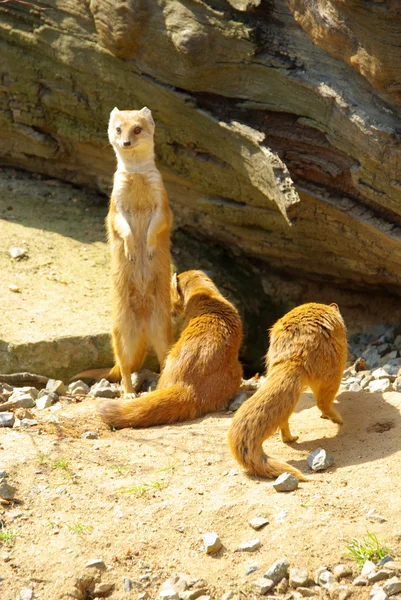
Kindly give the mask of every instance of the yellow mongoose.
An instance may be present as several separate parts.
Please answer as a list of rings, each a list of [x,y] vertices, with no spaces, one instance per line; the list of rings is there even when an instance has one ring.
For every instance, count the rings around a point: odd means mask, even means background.
[[[112,318],[113,322],[112,339],[116,365],[111,369],[93,369],[73,377],[105,377],[111,381],[122,381],[125,395],[133,392],[131,374],[142,366],[149,343],[154,347],[161,369],[164,364],[172,339],[170,287],[171,270],[170,263],[170,233],[172,217],[161,175],[154,162],[154,122],[150,110],[146,107],[138,111],[113,109],[110,115],[108,135],[117,157],[117,168],[106,222],[111,256],[112,291]]]
[[[173,311],[178,315],[183,312],[184,320],[184,328],[180,337],[169,353],[156,390],[142,397],[135,399],[101,401],[100,406],[100,414],[105,422],[117,428],[132,427],[146,427],[192,419],[211,412],[226,408],[230,400],[238,390],[242,375],[242,368],[238,358],[242,337],[242,327],[240,318],[234,306],[221,295],[209,277],[201,271],[192,270],[173,277]]]
[[[308,480],[300,471],[289,465],[267,457],[262,446],[264,440],[273,434],[279,427],[283,442],[295,441],[297,437],[291,435],[288,421],[298,402],[304,387],[310,386],[323,417],[342,425],[342,417],[331,407],[340,384],[347,356],[347,346],[346,329],[337,304],[326,305],[314,303],[308,303],[295,308],[275,323],[270,332],[270,346],[266,356],[267,377],[265,381],[257,391],[242,405],[233,418],[228,435],[229,446],[235,458],[248,473],[274,478],[284,472],[293,473],[299,480]]]

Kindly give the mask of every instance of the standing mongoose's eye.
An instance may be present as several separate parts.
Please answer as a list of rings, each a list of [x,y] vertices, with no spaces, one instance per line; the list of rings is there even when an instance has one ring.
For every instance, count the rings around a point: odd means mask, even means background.
[[[134,132],[135,134],[139,134],[142,130],[142,128],[138,126],[136,128],[135,126]]]
[[[116,132],[117,134],[121,134],[121,127],[116,127]]]

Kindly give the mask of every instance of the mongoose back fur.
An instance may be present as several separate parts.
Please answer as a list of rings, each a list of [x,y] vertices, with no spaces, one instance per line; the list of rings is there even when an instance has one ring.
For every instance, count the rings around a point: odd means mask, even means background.
[[[238,357],[242,336],[241,320],[235,307],[221,295],[209,277],[201,271],[191,270],[178,275],[173,291],[173,312],[178,315],[183,312],[184,320],[184,328],[180,337],[169,353],[156,390],[139,398],[133,399],[102,401],[100,405],[100,414],[105,422],[117,428],[132,427],[146,427],[193,419],[207,413],[226,408],[230,400],[239,388],[242,375],[242,369]]]
[[[233,418],[228,435],[229,446],[235,458],[248,473],[273,478],[284,472],[292,473],[300,480],[308,480],[299,470],[287,464],[267,457],[263,450],[262,443],[279,428],[284,442],[296,441],[297,437],[291,435],[288,421],[298,402],[303,389],[308,386],[312,389],[318,408],[323,412],[321,416],[341,425],[342,419],[332,405],[340,384],[347,356],[346,329],[337,304],[326,305],[314,303],[309,303],[297,307],[276,322],[270,332],[270,346],[266,356],[266,379],[259,389],[242,405]]]

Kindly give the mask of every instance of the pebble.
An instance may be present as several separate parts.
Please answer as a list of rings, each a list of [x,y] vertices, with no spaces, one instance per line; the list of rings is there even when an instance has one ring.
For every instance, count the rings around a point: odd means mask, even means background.
[[[397,377],[393,383],[393,390],[397,392],[401,392],[401,377]]]
[[[248,521],[249,525],[255,530],[259,530],[265,526],[269,523],[268,519],[263,517],[256,517]]]
[[[77,380],[68,385],[67,390],[67,392],[73,395],[86,395],[89,393],[90,389],[88,385],[84,382],[81,380]]]
[[[391,573],[396,575],[401,576],[401,561],[397,561],[393,560],[394,561],[388,562],[386,564],[386,569],[390,571],[391,571]]]
[[[99,435],[95,432],[90,431],[83,433],[81,436],[82,439],[99,439]]]
[[[309,582],[309,575],[307,569],[293,567],[289,569],[289,582],[290,586],[294,588],[303,587],[307,587]]]
[[[12,258],[15,259],[23,258],[26,254],[26,249],[21,247],[10,247],[9,249],[9,253]]]
[[[306,587],[298,587],[297,589],[297,593],[301,594],[304,597],[312,597],[316,595],[317,593],[315,589]]]
[[[100,570],[106,570],[106,566],[103,560],[104,559],[98,558],[97,559],[93,559],[87,562],[85,565],[86,568],[96,568]]]
[[[334,575],[338,581],[342,579],[347,577],[351,577],[353,574],[352,568],[349,566],[343,564],[339,564],[334,567],[333,572]]]
[[[334,461],[334,457],[326,452],[323,448],[319,448],[310,453],[310,454],[307,458],[307,462],[310,468],[314,471],[319,471],[324,470],[328,468],[333,465]]]
[[[369,584],[373,583],[387,579],[391,576],[391,572],[385,569],[381,569],[379,570],[370,572],[367,577],[368,581]]]
[[[289,583],[288,585],[288,581],[285,577],[281,579],[281,580],[276,586],[276,592],[279,594],[284,594],[288,591]]]
[[[260,568],[258,564],[256,563],[252,563],[246,567],[246,575],[249,575],[253,573],[259,569]]]
[[[240,544],[236,550],[236,551],[241,552],[253,552],[260,548],[261,544],[259,539],[256,538],[251,540],[240,543]]]
[[[353,591],[348,587],[344,585],[337,585],[331,588],[330,588],[329,592],[331,600],[346,600],[352,595]]]
[[[204,594],[208,593],[207,592],[207,588],[203,587],[201,588],[185,591],[179,594],[180,600],[198,600],[205,597]]]
[[[36,400],[36,407],[38,410],[42,410],[49,407],[53,404],[53,395],[47,394],[42,396]]]
[[[383,589],[388,596],[391,596],[401,592],[401,580],[397,577],[392,577],[385,582],[383,586]]]
[[[320,573],[318,577],[318,584],[322,587],[326,589],[329,589],[332,585],[336,583],[336,579],[330,571],[326,570]]]
[[[6,470],[0,470],[0,479],[4,479],[8,477],[8,474]]]
[[[370,382],[368,388],[371,393],[379,392],[382,393],[389,391],[392,389],[392,385],[390,379],[377,379],[379,380],[374,380]]]
[[[6,481],[2,480],[0,483],[0,497],[1,497],[6,500],[11,500],[15,497],[16,488],[8,484]]]
[[[366,586],[368,583],[367,578],[360,575],[361,576],[358,576],[353,580],[352,585],[359,587],[364,586]]]
[[[228,408],[228,410],[232,412],[236,412],[245,401],[252,395],[252,391],[240,391],[234,398],[230,404]]]
[[[204,547],[207,554],[213,554],[217,552],[221,549],[222,545],[221,541],[217,533],[213,532],[208,532],[202,536]]]
[[[386,555],[378,562],[378,566],[382,566],[390,562],[394,562],[394,560],[392,556],[390,555]]]
[[[372,346],[370,346],[362,353],[361,357],[365,360],[367,368],[370,369],[376,366],[377,365],[380,358],[380,355],[376,347]]]
[[[20,423],[22,427],[31,427],[36,426],[38,425],[38,421],[34,419],[27,418],[23,418],[22,420],[21,418],[21,423]]]
[[[0,427],[13,427],[15,421],[15,417],[13,413],[11,412],[0,412]]]
[[[46,385],[46,391],[49,392],[54,393],[58,395],[64,395],[66,392],[66,387],[63,381],[59,380],[49,379]]]
[[[278,492],[287,492],[296,490],[298,488],[299,482],[297,478],[291,474],[285,472],[280,475],[273,484],[274,489]]]
[[[35,400],[30,393],[22,392],[19,390],[14,392],[2,406],[1,405],[2,410],[13,410],[17,408],[31,408],[35,406]]]
[[[110,398],[115,398],[120,396],[120,389],[116,385],[111,383],[104,379],[95,384],[90,388],[90,392],[93,396],[97,397]]]
[[[15,293],[19,293],[21,291],[19,286],[18,286],[15,284],[9,284],[8,289],[13,292]]]
[[[264,573],[264,577],[273,581],[275,585],[282,581],[285,577],[286,579],[290,565],[289,561],[285,557],[277,561]]]
[[[254,581],[252,584],[253,589],[257,592],[262,595],[266,595],[274,586],[274,582],[267,578],[263,577]]]
[[[387,600],[388,598],[387,594],[381,589],[377,590],[374,590],[370,595],[371,600]]]
[[[33,590],[30,588],[22,588],[17,595],[16,600],[32,600],[34,596],[33,594],[34,594]]]
[[[376,567],[374,563],[372,561],[366,560],[363,566],[361,571],[361,575],[362,577],[366,577],[371,573],[375,571]]]
[[[162,589],[159,593],[159,599],[162,600],[179,600],[179,595],[175,590],[165,588],[167,589]]]

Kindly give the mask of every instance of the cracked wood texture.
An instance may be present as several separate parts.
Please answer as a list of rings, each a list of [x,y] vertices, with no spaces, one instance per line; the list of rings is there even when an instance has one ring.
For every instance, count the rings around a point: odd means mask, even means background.
[[[0,163],[35,171],[108,193],[116,163],[106,135],[109,112],[115,106],[122,109],[150,106],[156,121],[156,153],[168,190],[177,224],[254,258],[276,271],[295,273],[349,287],[379,289],[401,294],[401,111],[401,10],[396,0],[384,3],[370,0],[180,0],[53,0],[21,3],[17,0],[0,4]]]

